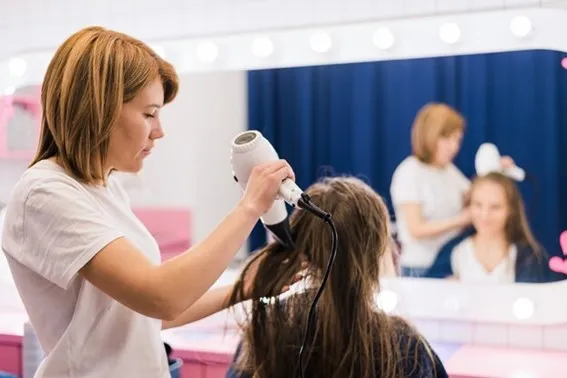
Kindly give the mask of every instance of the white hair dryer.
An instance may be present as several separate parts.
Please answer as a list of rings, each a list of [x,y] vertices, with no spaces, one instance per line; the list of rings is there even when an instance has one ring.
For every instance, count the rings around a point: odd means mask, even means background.
[[[491,143],[483,143],[478,150],[475,157],[475,168],[478,176],[482,176],[492,172],[499,172],[511,178],[516,181],[520,182],[524,180],[526,175],[524,170],[517,166],[505,168],[501,166],[501,156],[497,147]]]
[[[253,130],[239,133],[232,141],[231,161],[234,178],[240,185],[243,190],[245,189],[252,170],[255,166],[266,162],[278,160],[279,156],[269,141],[258,131]],[[280,198],[276,199],[270,209],[261,217],[261,221],[277,240],[284,245],[291,248],[293,247],[293,239],[291,235],[288,213],[284,201],[296,208],[301,200],[303,192],[292,180],[286,179],[282,183],[279,193]]]

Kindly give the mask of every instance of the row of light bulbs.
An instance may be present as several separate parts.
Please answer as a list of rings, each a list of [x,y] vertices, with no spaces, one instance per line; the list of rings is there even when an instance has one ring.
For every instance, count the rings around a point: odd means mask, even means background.
[[[514,301],[511,311],[515,318],[519,320],[526,320],[532,317],[535,312],[535,305],[529,298],[521,297]],[[392,313],[396,308],[399,301],[397,293],[391,290],[386,289],[382,290],[375,296],[376,304],[380,309],[387,313]],[[444,310],[450,312],[458,312],[461,308],[460,304],[457,298],[449,297],[444,302]]]
[[[329,52],[333,46],[333,40],[330,34],[323,31],[317,31],[312,34],[309,40],[309,45],[314,52],[321,53]],[[395,42],[395,37],[393,33],[389,28],[384,27],[376,30],[372,36],[372,42],[379,50],[388,50],[392,48]],[[439,38],[444,42],[448,44],[456,44],[461,38],[462,34],[459,25],[455,23],[450,22],[441,24],[438,31]],[[212,41],[206,41],[199,44],[196,49],[195,53],[198,59],[204,63],[212,63],[218,58],[219,50],[218,46]],[[251,47],[251,52],[256,56],[260,58],[267,58],[273,54],[274,50],[274,42],[268,37],[256,37],[252,42]],[[509,26],[512,34],[520,39],[526,37],[532,32],[532,22],[528,17],[522,16],[516,16],[510,22]],[[154,50],[162,56],[165,56],[165,49],[157,45],[153,45]]]
[[[316,53],[323,54],[329,52],[333,49],[334,42],[331,34],[324,31],[317,31],[312,33],[309,39],[309,46]],[[251,53],[255,56],[261,59],[269,58],[275,52],[275,45],[271,38],[263,35],[252,40],[250,45]],[[194,52],[197,59],[203,63],[208,64],[215,62],[219,56],[220,50],[217,44],[212,41],[203,41],[197,45]],[[440,24],[438,31],[438,36],[442,42],[451,45],[457,44],[461,40],[462,34],[461,29],[457,23],[451,22]],[[380,50],[390,50],[394,45],[396,41],[394,33],[388,27],[383,27],[378,29],[372,34],[371,39],[374,45]],[[516,16],[511,19],[509,25],[510,30],[513,35],[519,38],[527,37],[532,31],[532,22],[527,16]],[[28,66],[25,60],[21,58],[14,58],[9,61],[8,67],[10,77],[17,80],[25,75]],[[150,44],[156,53],[163,57],[166,57],[166,50],[163,46],[155,44]],[[3,90],[5,95],[13,94],[14,87],[9,87]]]

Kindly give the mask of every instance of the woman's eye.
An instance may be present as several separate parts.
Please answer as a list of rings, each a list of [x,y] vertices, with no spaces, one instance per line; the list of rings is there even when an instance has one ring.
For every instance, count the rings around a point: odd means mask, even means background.
[[[151,114],[146,114],[144,115],[148,118],[155,118],[155,116]]]

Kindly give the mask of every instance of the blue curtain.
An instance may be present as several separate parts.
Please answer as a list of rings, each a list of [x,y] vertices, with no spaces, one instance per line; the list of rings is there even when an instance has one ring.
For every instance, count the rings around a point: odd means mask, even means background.
[[[527,203],[530,222],[536,235],[551,254],[560,254],[558,236],[567,226],[567,71],[560,66],[563,53],[539,50],[490,54],[265,70],[248,72],[248,128],[260,130],[274,145],[280,155],[292,164],[299,185],[305,188],[326,173],[353,174],[362,177],[390,202],[389,187],[394,168],[410,153],[410,128],[416,112],[427,102],[436,101],[448,103],[463,113],[467,120],[467,128],[461,152],[455,163],[468,177],[474,176],[474,156],[479,145],[487,141],[495,143],[503,154],[510,155],[536,179],[536,185],[524,182],[520,186]],[[253,250],[265,243],[265,231],[259,225],[251,236],[250,245]]]

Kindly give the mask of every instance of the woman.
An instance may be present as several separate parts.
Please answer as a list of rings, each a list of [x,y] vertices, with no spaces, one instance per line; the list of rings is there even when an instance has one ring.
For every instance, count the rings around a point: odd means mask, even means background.
[[[331,213],[337,230],[339,244],[335,262],[325,288],[318,304],[315,320],[305,354],[305,377],[315,378],[404,377],[448,377],[443,366],[426,341],[407,323],[400,318],[388,316],[376,306],[376,295],[380,289],[380,276],[395,274],[390,246],[388,212],[381,197],[360,180],[353,178],[329,178],[310,187],[307,192],[316,205]],[[252,296],[267,295],[270,299],[261,298],[253,301],[249,320],[245,323],[243,340],[228,377],[286,378],[294,376],[298,370],[298,356],[309,309],[331,254],[331,238],[329,227],[319,219],[304,211],[296,211],[292,217],[292,229],[296,247],[293,251],[272,243],[258,253],[258,257],[266,256],[260,264],[254,280],[250,280]],[[305,291],[278,297],[281,289],[298,269],[302,261],[307,261],[310,285]],[[231,298],[231,305],[247,297],[238,285]],[[245,267],[241,277],[242,281],[248,281],[248,271]],[[282,264],[289,268],[281,269]]]
[[[511,179],[500,173],[492,173],[475,178],[471,188],[471,216],[473,228],[447,243],[442,249],[435,263],[427,274],[428,277],[447,277],[464,282],[489,283],[505,283],[524,282],[537,283],[555,281],[558,276],[548,268],[548,258],[540,245],[534,237],[529,227],[522,199],[516,185]]]
[[[465,198],[470,185],[469,181],[452,162],[459,151],[465,127],[465,121],[459,113],[447,105],[439,103],[429,103],[418,112],[412,127],[412,155],[405,159],[394,172],[390,190],[396,218],[396,223],[401,250],[402,275],[420,277],[432,264],[440,247],[470,223],[470,214],[464,207]]]
[[[161,329],[189,322],[224,308],[231,286],[214,290],[203,296],[226,268],[259,219],[271,206],[283,179],[294,176],[286,161],[266,163],[255,168],[241,201],[208,237],[190,250],[162,264],[157,242],[131,211],[126,193],[112,175],[111,171],[138,172],[157,141],[165,135],[159,119],[161,108],[175,99],[178,88],[178,78],[172,65],[162,59],[143,43],[126,35],[98,27],[89,27],[74,34],[57,50],[46,72],[41,92],[42,123],[39,147],[35,158],[16,186],[7,207],[2,245],[17,287],[46,356],[35,377],[169,377],[169,370],[160,333]]]

